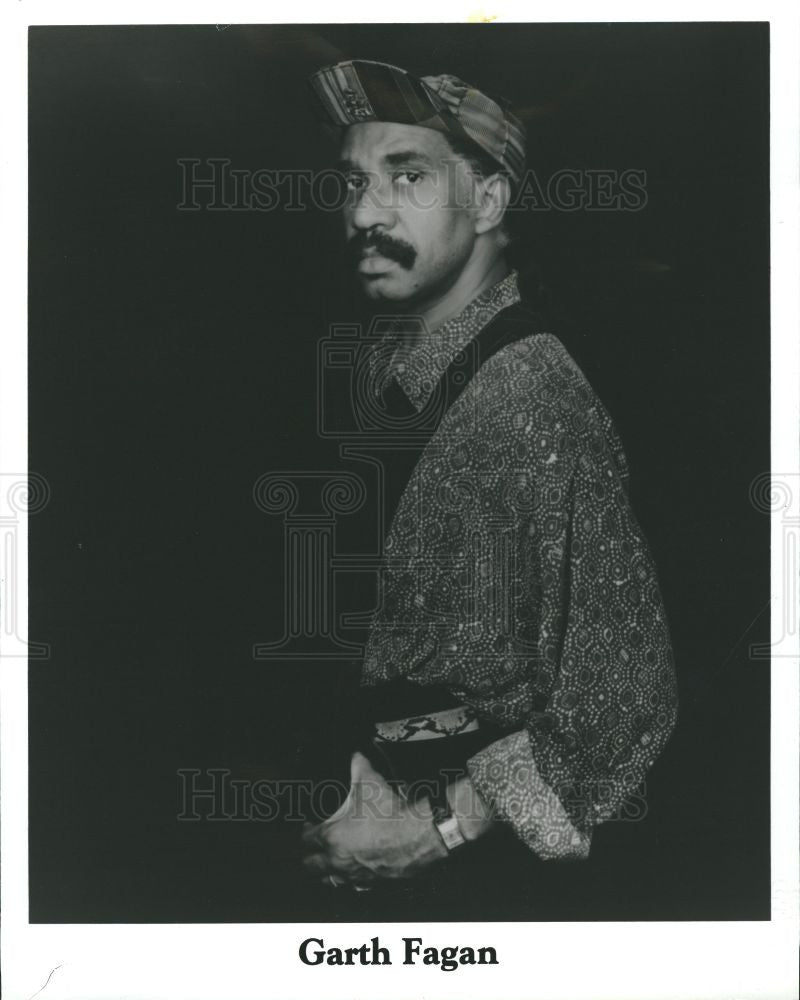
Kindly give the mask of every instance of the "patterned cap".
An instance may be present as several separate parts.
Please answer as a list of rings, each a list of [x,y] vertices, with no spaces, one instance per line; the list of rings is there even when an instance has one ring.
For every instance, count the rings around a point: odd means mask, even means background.
[[[525,129],[517,118],[481,92],[451,74],[414,78],[405,70],[388,64],[364,60],[351,60],[321,69],[309,79],[324,120],[337,127],[373,121],[395,122],[430,128],[470,143],[486,154],[517,182],[521,181],[525,162]]]

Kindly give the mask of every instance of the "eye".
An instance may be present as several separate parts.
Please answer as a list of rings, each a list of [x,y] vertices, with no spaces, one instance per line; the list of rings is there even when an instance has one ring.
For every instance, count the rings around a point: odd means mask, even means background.
[[[347,173],[344,177],[347,189],[353,191],[360,191],[367,187],[368,180],[365,174]]]
[[[392,177],[395,182],[399,181],[402,186],[412,185],[417,183],[425,176],[421,171],[417,170],[406,169],[398,172]]]

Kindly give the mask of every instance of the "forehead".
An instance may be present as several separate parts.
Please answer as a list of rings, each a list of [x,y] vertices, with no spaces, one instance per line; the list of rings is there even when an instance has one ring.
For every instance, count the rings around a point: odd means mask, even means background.
[[[367,122],[349,126],[344,135],[340,153],[341,159],[364,165],[370,164],[375,165],[389,155],[400,152],[415,152],[437,161],[450,154],[450,148],[442,135],[435,130],[419,126],[396,123],[374,122]]]

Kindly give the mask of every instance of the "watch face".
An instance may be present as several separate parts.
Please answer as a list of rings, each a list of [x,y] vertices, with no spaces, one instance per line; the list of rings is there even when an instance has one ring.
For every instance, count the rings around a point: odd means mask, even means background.
[[[455,816],[451,815],[442,822],[436,824],[440,834],[448,850],[451,851],[465,843],[465,839],[462,834],[457,820]]]

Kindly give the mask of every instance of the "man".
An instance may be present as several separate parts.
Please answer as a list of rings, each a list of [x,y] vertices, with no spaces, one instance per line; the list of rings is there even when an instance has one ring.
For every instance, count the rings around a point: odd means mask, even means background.
[[[372,364],[376,393],[400,425],[440,401],[436,422],[387,507],[391,517],[380,596],[362,667],[362,687],[376,696],[368,709],[372,733],[352,759],[350,796],[334,816],[304,831],[305,865],[329,884],[365,888],[433,873],[498,832],[540,860],[587,858],[594,826],[612,817],[638,785],[669,737],[676,718],[676,686],[667,626],[652,560],[627,500],[625,459],[610,418],[568,353],[522,304],[515,275],[506,262],[505,213],[524,168],[524,131],[516,118],[486,96],[453,76],[414,78],[400,68],[355,60],[321,70],[310,81],[327,122],[341,132],[340,165],[351,193],[344,213],[345,233],[363,292],[381,314],[398,317]],[[444,773],[449,778],[442,789],[428,780]]]

